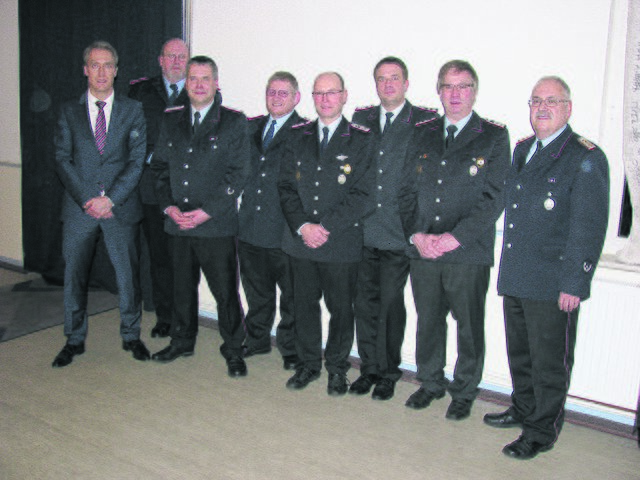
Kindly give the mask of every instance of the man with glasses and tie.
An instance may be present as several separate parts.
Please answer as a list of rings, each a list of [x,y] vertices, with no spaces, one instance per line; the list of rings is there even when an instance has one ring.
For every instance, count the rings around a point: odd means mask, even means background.
[[[290,255],[293,276],[296,344],[299,361],[295,373],[287,382],[287,388],[298,390],[319,378],[322,365],[322,330],[320,301],[323,297],[330,316],[328,334],[325,351],[325,366],[329,374],[327,391],[329,395],[344,395],[348,389],[347,372],[350,366],[349,357],[353,342],[354,330],[353,302],[355,294],[358,264],[362,256],[362,220],[373,208],[371,191],[375,177],[371,164],[371,136],[367,128],[350,124],[342,114],[348,95],[342,77],[333,71],[316,76],[312,95],[319,119],[292,127],[296,133],[289,142],[282,162],[279,187],[282,208],[288,227],[283,239],[283,250]]]
[[[138,276],[138,259],[139,223],[143,215],[137,190],[144,160],[146,140],[145,121],[141,104],[114,92],[113,83],[117,74],[118,56],[113,46],[104,41],[95,41],[84,50],[84,73],[88,80],[88,90],[78,100],[62,104],[54,140],[56,169],[65,190],[62,206],[63,236],[63,254],[65,262],[64,289],[64,333],[68,340],[53,362],[53,367],[64,367],[70,364],[75,356],[84,353],[88,325],[87,312],[87,293],[90,270],[98,238],[102,232],[108,254],[114,268],[118,288],[121,320],[120,331],[123,349],[131,352],[136,360],[149,360],[149,352],[140,338],[141,306]]]
[[[447,419],[460,420],[468,417],[482,377],[485,350],[484,331],[485,301],[489,283],[490,269],[494,261],[495,223],[503,210],[502,191],[510,162],[509,135],[505,127],[479,117],[473,110],[478,88],[478,77],[472,66],[466,61],[454,60],[442,65],[438,77],[437,88],[445,113],[444,117],[417,124],[407,156],[404,177],[399,196],[401,218],[409,246],[411,280],[418,320],[416,348],[417,377],[422,386],[405,402],[407,407],[417,409],[427,408],[433,400],[442,398],[448,390],[452,398],[446,414]],[[447,334],[447,317],[450,313],[456,322],[458,355],[451,381],[445,377]]]
[[[599,147],[572,131],[568,123],[572,110],[569,86],[560,77],[550,76],[539,80],[534,87],[530,99],[530,122],[535,135],[521,141],[516,146],[504,193],[505,214],[503,247],[498,280],[498,292],[503,298],[508,357],[513,387],[512,406],[504,412],[484,415],[484,423],[497,428],[521,427],[522,433],[518,439],[503,448],[503,454],[516,459],[529,459],[552,448],[560,433],[564,419],[564,408],[573,365],[579,305],[590,296],[590,286],[603,246],[608,223],[609,187],[608,164],[606,157]]]
[[[351,386],[348,392],[363,396],[375,385],[372,395],[372,399],[387,400],[393,397],[396,382],[401,378],[403,372],[399,369],[406,322],[404,292],[409,272],[409,258],[404,250],[406,244],[398,209],[397,192],[407,148],[416,123],[438,117],[435,110],[413,106],[405,97],[409,85],[408,70],[404,62],[396,57],[385,57],[376,64],[373,74],[380,105],[356,110],[353,117],[353,122],[370,128],[375,141],[375,160],[376,184],[374,189],[375,211],[363,221],[364,235],[363,258],[359,265],[358,282],[355,304],[355,316],[358,351],[361,361],[360,376]]]
[[[294,340],[294,320],[293,289],[288,255],[282,251],[282,238],[285,227],[277,186],[281,163],[287,141],[294,133],[291,127],[302,120],[294,109],[301,99],[297,80],[290,72],[276,72],[269,78],[266,88],[266,105],[268,114],[249,119],[249,134],[251,141],[251,168],[243,194],[239,212],[239,222],[238,249],[241,279],[248,305],[248,311],[245,318],[246,333],[244,358],[259,354],[265,354],[271,352],[271,331],[275,319],[278,287],[281,293],[279,301],[280,319],[276,333],[277,346],[283,358],[283,365],[286,370],[295,369],[298,361]]]
[[[153,360],[165,363],[193,354],[198,330],[198,289],[201,269],[217,304],[218,324],[223,343],[220,350],[227,363],[228,375],[232,377],[246,376],[248,370],[242,356],[242,345],[244,334],[239,300],[236,249],[236,237],[238,229],[237,200],[242,191],[249,163],[249,142],[246,117],[241,113],[222,106],[218,88],[218,67],[210,57],[197,56],[189,59],[185,86],[190,101],[188,106],[175,106],[167,109],[162,123],[151,166],[158,176],[156,187],[160,208],[166,214],[165,229],[172,237],[174,273],[174,314],[170,333],[171,339],[170,345],[152,356]]]
[[[173,303],[173,268],[171,260],[170,236],[164,231],[164,215],[159,206],[155,191],[155,177],[149,167],[160,128],[160,124],[165,108],[177,105],[187,105],[188,97],[184,88],[187,62],[189,55],[188,47],[182,39],[171,39],[163,44],[158,61],[162,71],[161,75],[150,79],[144,78],[130,82],[129,97],[142,102],[147,126],[147,140],[146,159],[139,188],[144,216],[142,222],[143,229],[149,252],[153,301],[156,312],[156,324],[151,331],[151,337],[167,337],[170,331]]]

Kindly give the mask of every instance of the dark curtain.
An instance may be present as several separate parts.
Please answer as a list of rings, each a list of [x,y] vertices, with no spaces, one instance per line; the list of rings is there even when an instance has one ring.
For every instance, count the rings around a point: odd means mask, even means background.
[[[115,83],[115,90],[126,94],[130,79],[159,74],[158,54],[165,39],[182,36],[182,0],[19,0],[20,62],[20,116],[22,159],[22,201],[24,265],[27,270],[39,272],[48,280],[59,283],[63,280],[64,263],[62,259],[60,209],[63,189],[54,169],[53,137],[60,103],[78,98],[88,87],[83,73],[83,49],[95,40],[106,40],[115,47],[119,55],[118,76]],[[92,271],[92,283],[99,284],[113,291],[115,287],[113,271],[103,246],[99,245]]]

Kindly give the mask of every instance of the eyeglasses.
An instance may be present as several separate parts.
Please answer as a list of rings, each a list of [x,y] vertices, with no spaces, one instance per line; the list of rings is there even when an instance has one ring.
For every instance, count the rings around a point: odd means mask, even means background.
[[[387,82],[395,82],[402,81],[402,76],[398,75],[395,74],[387,77],[383,76],[380,76],[376,78],[376,82],[380,84],[384,84]]]
[[[269,97],[273,97],[277,96],[282,99],[286,99],[290,94],[290,92],[286,90],[280,90],[271,89],[267,90],[266,95]]]
[[[172,61],[174,61],[177,59],[181,61],[186,61],[187,59],[187,55],[183,54],[178,55],[174,54],[165,54],[164,56]]]
[[[99,71],[100,69],[104,69],[105,71],[110,72],[114,71],[116,69],[116,65],[113,63],[106,63],[102,64],[98,63],[93,63],[89,65],[89,67],[92,71]]]
[[[441,89],[447,91],[445,92],[450,92],[454,90],[456,90],[460,92],[466,92],[469,88],[473,88],[475,84],[471,83],[464,83],[462,84],[441,84],[440,87]]]
[[[558,104],[563,103],[567,103],[571,100],[559,99],[553,97],[549,97],[544,99],[537,97],[532,97],[528,102],[528,106],[538,108],[544,103],[547,107],[551,108],[555,108]]]
[[[336,98],[336,96],[343,92],[343,90],[338,90],[338,91],[316,92],[312,92],[312,96],[316,99],[321,99],[325,97],[330,100],[332,100]]]

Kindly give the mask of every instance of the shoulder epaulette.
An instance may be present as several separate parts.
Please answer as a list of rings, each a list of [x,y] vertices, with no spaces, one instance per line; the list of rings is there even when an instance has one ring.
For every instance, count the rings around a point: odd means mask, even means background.
[[[534,137],[534,135],[530,135],[526,137],[524,137],[516,141],[516,144],[519,144]]]
[[[148,77],[142,77],[140,78],[131,80],[129,83],[131,85],[133,85],[140,82],[148,80]]]
[[[306,120],[302,122],[292,126],[291,128],[294,129],[296,129],[304,127],[310,124],[311,122],[312,121]]]
[[[356,107],[355,110],[356,112],[360,111],[364,111],[369,110],[375,108],[375,105],[369,105],[371,106]]]
[[[589,150],[594,150],[596,147],[596,145],[589,140],[581,136],[577,139],[579,143]]]
[[[363,132],[368,133],[370,132],[370,129],[367,127],[354,123],[350,123],[350,126],[355,129]]]
[[[414,105],[414,107],[422,111],[427,111],[432,113],[436,113],[438,112],[438,108],[427,107],[419,106]]]
[[[424,120],[415,124],[416,127],[424,125],[432,122],[438,120],[435,117],[430,119]]]
[[[502,123],[498,122],[494,120],[483,118],[482,120],[490,124],[498,127],[502,129],[506,129],[506,125]]]
[[[254,121],[265,117],[266,115],[262,114],[264,115],[260,115],[253,117],[248,117],[247,120],[250,121]]]
[[[223,105],[220,107],[231,112],[243,114],[243,112],[242,111],[230,108]]]
[[[170,113],[184,110],[186,106],[182,105],[178,105],[180,106],[175,106],[169,107],[164,110],[164,113]]]

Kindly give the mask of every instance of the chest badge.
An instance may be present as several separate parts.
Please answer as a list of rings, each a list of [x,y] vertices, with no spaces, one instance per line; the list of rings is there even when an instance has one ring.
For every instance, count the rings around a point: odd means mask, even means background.
[[[342,166],[341,165],[341,170],[343,170],[344,174],[350,174],[352,170],[352,167],[349,165],[351,164],[346,164]]]
[[[478,173],[478,167],[477,165],[473,165],[469,168],[469,172],[470,176],[476,176]]]
[[[342,174],[341,173],[338,177],[338,183],[341,184],[345,184],[346,182],[346,175]]]
[[[341,155],[336,156],[336,159],[342,162],[343,161],[347,159],[348,158],[350,158],[346,155],[341,154]]]
[[[544,208],[549,211],[553,210],[555,206],[555,201],[551,198],[547,198],[544,202]]]

